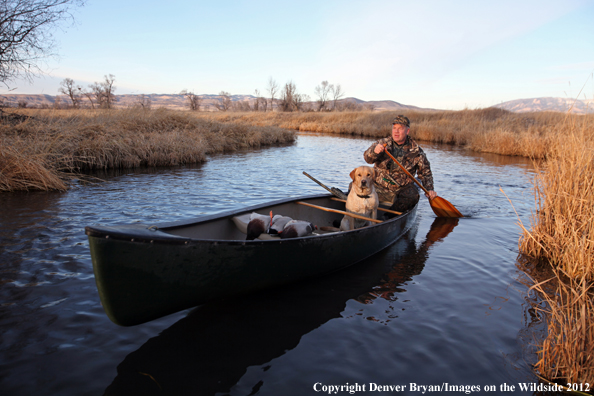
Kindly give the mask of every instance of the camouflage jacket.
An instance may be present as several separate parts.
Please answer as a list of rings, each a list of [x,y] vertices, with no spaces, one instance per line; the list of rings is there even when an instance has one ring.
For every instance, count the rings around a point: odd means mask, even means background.
[[[398,146],[391,137],[381,139],[372,144],[364,153],[364,158],[367,163],[373,164],[376,171],[375,184],[389,191],[397,191],[410,184],[414,183],[388,155],[384,153],[377,154],[373,151],[378,144],[387,144],[386,149],[414,176],[416,172],[418,178],[426,189],[430,191],[434,189],[432,173],[429,162],[424,152],[418,144],[411,138],[408,135],[406,141],[402,146]]]

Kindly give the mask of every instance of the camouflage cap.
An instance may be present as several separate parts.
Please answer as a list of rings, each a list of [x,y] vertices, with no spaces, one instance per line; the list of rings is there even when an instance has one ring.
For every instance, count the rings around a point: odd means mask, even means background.
[[[410,127],[410,121],[406,116],[402,115],[398,115],[392,122],[393,126],[395,124],[399,124],[403,125],[407,127]]]

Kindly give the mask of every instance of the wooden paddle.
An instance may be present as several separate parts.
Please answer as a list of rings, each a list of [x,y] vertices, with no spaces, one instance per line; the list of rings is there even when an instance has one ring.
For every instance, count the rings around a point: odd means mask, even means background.
[[[438,196],[434,198],[429,200],[431,208],[438,217],[452,217],[456,218],[460,217],[464,217],[450,202]],[[394,156],[385,149],[386,145],[384,143],[384,151],[405,173],[427,194],[429,194],[428,190],[409,172],[398,162]]]
[[[337,197],[345,200],[348,198],[347,195],[335,187],[329,188],[319,181],[304,171],[303,170],[303,174],[308,177],[322,187]]]

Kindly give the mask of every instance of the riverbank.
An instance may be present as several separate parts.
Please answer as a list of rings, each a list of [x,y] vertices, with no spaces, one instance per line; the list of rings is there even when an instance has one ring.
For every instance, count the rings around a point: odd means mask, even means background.
[[[97,169],[130,168],[145,166],[171,166],[204,162],[206,154],[281,143],[292,143],[295,138],[294,130],[367,136],[373,139],[389,135],[394,112],[287,113],[279,112],[198,112],[132,109],[124,110],[42,110],[20,109],[13,110],[10,117],[3,117],[0,126],[0,191],[66,189],[68,178],[75,172]],[[594,116],[580,116],[557,113],[513,113],[496,108],[474,110],[417,112],[404,112],[412,121],[411,135],[414,139],[462,146],[473,151],[522,156],[537,159],[547,158],[557,149],[559,133],[567,123],[591,132],[594,124]]]
[[[147,166],[175,166],[204,162],[208,154],[235,151],[239,149],[290,143],[295,141],[295,132],[273,126],[259,127],[229,122],[222,122],[196,117],[191,113],[162,110],[146,111],[139,109],[124,110],[21,110],[13,116],[5,117],[0,124],[0,191],[37,190],[64,190],[68,188],[68,180],[76,173],[95,169],[132,168]]]
[[[594,185],[594,129],[591,124],[579,124],[569,118],[558,128],[561,139],[552,148],[547,161],[541,164],[534,182],[535,201],[536,205],[530,229],[522,225],[523,231],[519,246],[526,263],[521,269],[530,277],[532,285],[538,296],[533,308],[547,320],[548,333],[538,349],[538,360],[535,366],[536,370],[547,379],[576,384],[594,383]]]

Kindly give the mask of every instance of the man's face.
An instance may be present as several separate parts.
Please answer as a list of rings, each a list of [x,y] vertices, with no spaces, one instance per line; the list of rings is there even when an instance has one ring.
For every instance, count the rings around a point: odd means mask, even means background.
[[[392,135],[393,139],[396,143],[400,145],[404,143],[409,132],[409,128],[401,124],[393,124],[392,131]]]

